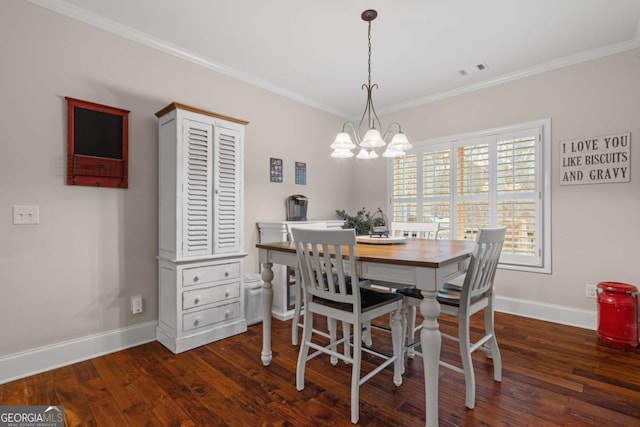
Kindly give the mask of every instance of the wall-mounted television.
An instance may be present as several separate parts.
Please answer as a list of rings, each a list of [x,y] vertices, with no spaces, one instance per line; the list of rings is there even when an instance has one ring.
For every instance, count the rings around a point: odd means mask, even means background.
[[[67,106],[67,185],[74,185],[124,188],[128,188],[128,117],[129,111],[72,98],[66,96]]]

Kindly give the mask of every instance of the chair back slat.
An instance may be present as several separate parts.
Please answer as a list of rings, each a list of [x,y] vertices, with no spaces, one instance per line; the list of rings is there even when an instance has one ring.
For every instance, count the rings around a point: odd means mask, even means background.
[[[360,292],[352,292],[352,288],[358,289],[357,282],[351,287],[347,286],[348,276],[347,271],[355,271],[355,231],[351,229],[328,229],[320,230],[297,228],[292,228],[292,236],[295,244],[300,270],[305,288],[305,298],[310,298],[314,296],[328,300],[351,304],[355,307],[360,307]]]
[[[438,239],[439,223],[414,223],[392,222],[391,227],[391,234],[394,236],[401,236],[411,238],[415,238]]]
[[[506,227],[492,229],[480,229],[474,250],[471,257],[463,286],[461,298],[470,298],[484,294],[489,291],[492,286],[500,256],[506,232]]]

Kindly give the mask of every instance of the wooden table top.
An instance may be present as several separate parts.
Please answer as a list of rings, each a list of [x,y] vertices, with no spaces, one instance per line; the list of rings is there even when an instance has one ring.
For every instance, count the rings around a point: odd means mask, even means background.
[[[462,260],[469,256],[475,245],[475,241],[469,240],[445,240],[423,239],[407,239],[406,244],[381,245],[361,244],[356,244],[356,258],[362,262],[372,262],[433,268],[438,268],[444,265]],[[259,243],[255,246],[260,249],[274,250],[284,252],[295,253],[295,247],[293,242],[274,242],[272,243]]]

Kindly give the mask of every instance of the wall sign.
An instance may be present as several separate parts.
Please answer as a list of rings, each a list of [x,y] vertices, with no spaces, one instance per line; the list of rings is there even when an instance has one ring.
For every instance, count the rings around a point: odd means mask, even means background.
[[[302,185],[306,185],[306,163],[304,162],[297,162],[296,160],[295,165],[295,184]]]
[[[270,182],[281,183],[283,182],[283,160],[275,158],[270,158]]]
[[[630,151],[631,133],[622,133],[613,135],[585,138],[560,142],[560,185],[568,185],[630,182]]]

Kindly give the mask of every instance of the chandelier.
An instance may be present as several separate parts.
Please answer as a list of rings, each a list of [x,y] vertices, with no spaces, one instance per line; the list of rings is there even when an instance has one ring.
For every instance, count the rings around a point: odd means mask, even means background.
[[[371,23],[377,16],[377,10],[365,10],[361,15],[362,20],[368,23],[368,83],[362,84],[362,88],[367,90],[367,98],[365,108],[357,131],[351,122],[344,123],[341,131],[336,137],[330,148],[334,150],[330,155],[335,158],[348,158],[354,156],[353,149],[359,148],[358,159],[373,159],[379,157],[375,149],[387,146],[382,155],[386,157],[405,157],[405,150],[413,148],[398,123],[392,123],[384,134],[380,133],[382,126],[374,108],[372,98],[372,88],[378,88],[377,84],[371,84]],[[367,131],[362,138],[361,133],[366,118]],[[356,142],[354,145],[351,137],[347,131],[350,127]],[[391,135],[391,141],[388,145],[384,139]],[[397,133],[392,132],[393,127],[397,125]]]

